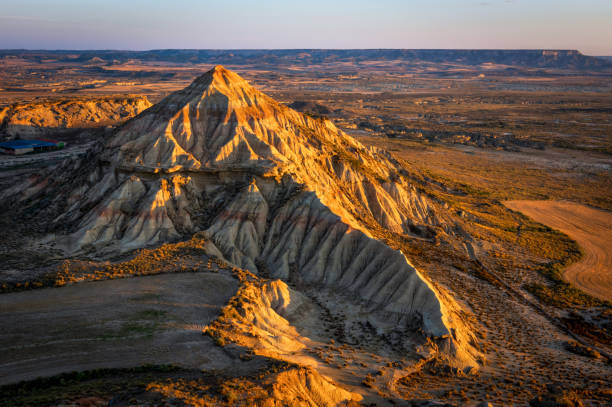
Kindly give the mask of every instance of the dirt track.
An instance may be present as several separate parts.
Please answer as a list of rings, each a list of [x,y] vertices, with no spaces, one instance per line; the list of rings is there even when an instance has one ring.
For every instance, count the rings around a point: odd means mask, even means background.
[[[504,203],[509,208],[523,213],[536,221],[567,234],[581,246],[585,254],[583,259],[567,268],[564,274],[565,279],[593,296],[610,301],[612,301],[612,213],[575,203],[560,201],[508,201]]]
[[[202,327],[213,320],[237,289],[237,282],[227,275],[208,273],[182,273],[85,283],[59,288],[52,288],[0,295],[0,384],[65,372],[104,367],[129,367],[150,363],[160,364],[171,363],[187,367],[202,368],[218,367],[228,362],[218,347],[213,346],[211,340],[201,334]]]

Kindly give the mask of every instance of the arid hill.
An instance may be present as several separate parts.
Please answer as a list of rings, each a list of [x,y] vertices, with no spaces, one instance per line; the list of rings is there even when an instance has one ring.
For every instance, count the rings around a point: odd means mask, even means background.
[[[453,240],[459,227],[442,205],[421,194],[404,175],[404,171],[387,152],[366,147],[336,128],[330,121],[305,116],[260,93],[239,76],[219,66],[196,79],[189,87],[174,93],[122,126],[83,162],[70,163],[50,177],[32,178],[20,200],[35,203],[40,195],[50,196],[47,207],[38,209],[41,216],[53,219],[53,233],[45,240],[68,254],[104,258],[111,254],[186,239],[199,232],[212,242],[208,253],[256,275],[281,280],[262,284],[243,291],[252,311],[234,322],[233,328],[246,325],[245,331],[260,330],[277,339],[253,344],[244,336],[228,335],[233,341],[260,348],[267,354],[286,354],[304,349],[307,341],[287,321],[297,321],[298,331],[320,336],[312,326],[296,317],[304,308],[285,305],[302,303],[307,308],[315,301],[346,314],[347,324],[343,335],[355,335],[360,324],[366,323],[382,335],[393,337],[398,347],[410,353],[423,346],[434,356],[467,371],[478,367],[478,353],[472,346],[474,338],[460,316],[461,307],[442,289],[423,277],[401,253],[372,237],[378,232],[395,233],[405,238]],[[74,174],[70,180],[64,174]]]
[[[57,135],[67,131],[119,124],[137,115],[152,105],[146,97],[139,96],[137,97],[119,97],[76,99],[18,104],[14,104],[0,109],[0,137],[9,139],[17,137],[24,139]]]

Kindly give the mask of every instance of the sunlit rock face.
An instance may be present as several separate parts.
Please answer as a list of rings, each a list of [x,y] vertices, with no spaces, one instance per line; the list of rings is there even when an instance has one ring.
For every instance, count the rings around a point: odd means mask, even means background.
[[[442,233],[452,229],[452,220],[440,206],[416,190],[403,175],[405,171],[387,152],[364,146],[335,127],[330,121],[309,117],[280,104],[254,88],[236,74],[217,66],[180,91],[174,93],[122,126],[84,162],[67,164],[61,171],[76,174],[69,183],[64,183],[51,206],[63,208],[53,222],[65,231],[55,234],[56,243],[68,253],[87,253],[101,256],[186,238],[203,230],[227,260],[239,267],[307,289],[312,287],[335,296],[333,307],[352,309],[353,317],[365,319],[380,332],[413,332],[440,339],[451,363],[462,366],[475,366],[474,353],[468,344],[471,335],[457,318],[458,306],[423,277],[400,252],[373,238],[375,231],[389,231],[410,238],[412,230],[434,228]],[[48,189],[54,180],[32,179],[28,197]],[[406,334],[404,341],[410,343],[415,337]]]
[[[70,130],[92,128],[120,124],[134,117],[153,105],[145,96],[135,96],[133,97],[117,97],[72,99],[37,103],[29,103],[15,104],[0,110],[0,137],[11,139],[17,137],[24,139],[54,136]]]

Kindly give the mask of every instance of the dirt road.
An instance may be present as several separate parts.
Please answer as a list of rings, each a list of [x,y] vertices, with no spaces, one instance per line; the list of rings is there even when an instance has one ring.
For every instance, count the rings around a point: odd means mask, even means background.
[[[202,327],[213,320],[237,289],[237,281],[227,275],[211,273],[182,273],[83,283],[60,288],[52,288],[0,295],[0,385],[26,379],[72,371],[104,367],[128,367],[146,364],[178,364],[186,367],[203,368],[218,367],[227,361],[221,350],[213,345],[211,339],[200,334]]]
[[[512,210],[519,211],[538,222],[563,232],[576,241],[582,248],[585,254],[583,259],[567,268],[564,274],[565,279],[591,295],[605,300],[612,301],[612,212],[600,210],[576,203],[561,201],[508,201],[504,204]]]

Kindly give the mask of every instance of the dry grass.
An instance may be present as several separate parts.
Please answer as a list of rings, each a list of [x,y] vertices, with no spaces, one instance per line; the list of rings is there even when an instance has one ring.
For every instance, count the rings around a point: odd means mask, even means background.
[[[205,248],[206,240],[200,237],[195,237],[187,241],[170,244],[166,244],[154,249],[141,249],[137,251],[135,257],[127,261],[102,265],[91,264],[68,260],[63,263],[57,275],[55,285],[59,286],[85,280],[103,280],[164,273],[165,272],[194,272],[204,269],[204,261],[206,254]],[[209,261],[207,265],[211,265]]]
[[[462,191],[501,201],[523,199],[556,199],[576,201],[606,209],[612,209],[612,187],[609,182],[609,172],[605,168],[610,162],[610,155],[568,150],[526,150],[517,153],[476,149],[471,150],[438,144],[430,144],[400,139],[391,139],[384,137],[363,136],[358,138],[361,142],[383,148],[392,152],[395,157],[404,161],[406,166],[441,182],[457,185]]]

